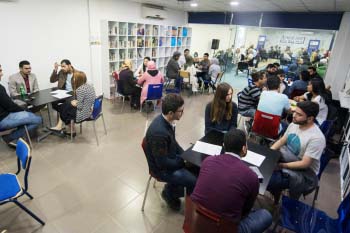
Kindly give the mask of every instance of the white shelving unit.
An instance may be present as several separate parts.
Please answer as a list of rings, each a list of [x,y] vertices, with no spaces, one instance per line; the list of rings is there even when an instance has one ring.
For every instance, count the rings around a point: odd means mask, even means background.
[[[119,71],[123,61],[126,59],[132,59],[134,72],[142,62],[144,57],[148,56],[155,61],[159,70],[163,73],[168,62],[175,51],[179,51],[182,53],[186,48],[190,49],[191,45],[192,29],[188,27],[171,26],[139,23],[135,22],[129,22],[109,21],[105,20],[101,22],[102,62],[102,69],[103,91],[106,98],[110,98],[112,93],[114,92],[114,81],[112,75],[113,71]]]

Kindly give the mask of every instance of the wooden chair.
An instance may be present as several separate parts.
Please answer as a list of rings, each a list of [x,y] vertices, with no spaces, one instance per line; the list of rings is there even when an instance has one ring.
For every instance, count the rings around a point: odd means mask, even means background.
[[[192,201],[190,197],[187,196],[186,199],[185,218],[183,226],[184,233],[238,233],[238,224],[229,219],[211,211],[207,209],[199,204]]]

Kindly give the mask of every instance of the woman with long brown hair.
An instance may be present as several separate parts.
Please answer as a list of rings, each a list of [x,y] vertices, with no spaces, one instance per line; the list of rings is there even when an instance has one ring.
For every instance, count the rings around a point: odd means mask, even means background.
[[[57,125],[50,130],[55,131],[63,131],[63,122],[67,127],[66,133],[70,135],[70,128],[71,120],[74,120],[74,122],[80,122],[90,117],[95,99],[96,97],[94,89],[91,85],[87,84],[87,80],[86,76],[84,72],[76,71],[73,76],[73,91],[74,99],[67,101],[62,104],[58,105],[57,109],[59,113],[59,119]],[[75,131],[74,131],[72,136],[75,136]],[[72,130],[75,130],[74,125]]]
[[[207,104],[205,111],[205,134],[212,130],[218,131],[225,132],[229,131],[232,127],[237,127],[237,119],[238,111],[237,104],[232,101],[233,90],[231,86],[227,83],[220,83],[217,87],[213,101]]]

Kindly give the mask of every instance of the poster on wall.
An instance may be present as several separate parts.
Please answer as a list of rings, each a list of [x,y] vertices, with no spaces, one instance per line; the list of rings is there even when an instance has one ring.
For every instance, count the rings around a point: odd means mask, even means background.
[[[258,51],[262,48],[264,48],[266,40],[266,35],[260,35],[258,39],[257,48],[256,48]]]
[[[312,52],[313,51],[315,51],[319,49],[320,44],[320,40],[309,40],[308,50],[307,50],[310,55]]]

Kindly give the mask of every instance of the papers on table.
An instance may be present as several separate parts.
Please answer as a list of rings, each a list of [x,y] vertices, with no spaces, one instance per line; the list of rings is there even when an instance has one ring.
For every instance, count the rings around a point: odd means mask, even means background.
[[[221,154],[222,146],[219,146],[203,142],[199,141],[198,140],[192,149],[192,150],[208,155],[213,155],[211,156],[219,155]]]
[[[249,166],[250,169],[254,172],[255,172],[258,177],[259,181],[262,182],[263,180],[263,176],[258,167],[253,166]]]
[[[67,98],[71,96],[70,94],[66,94],[69,92],[65,90],[54,90],[56,91],[52,91],[51,93],[53,97],[60,99]]]
[[[248,150],[247,155],[243,158],[241,159],[244,161],[255,166],[260,167],[265,158],[265,156],[263,156],[254,152]]]

